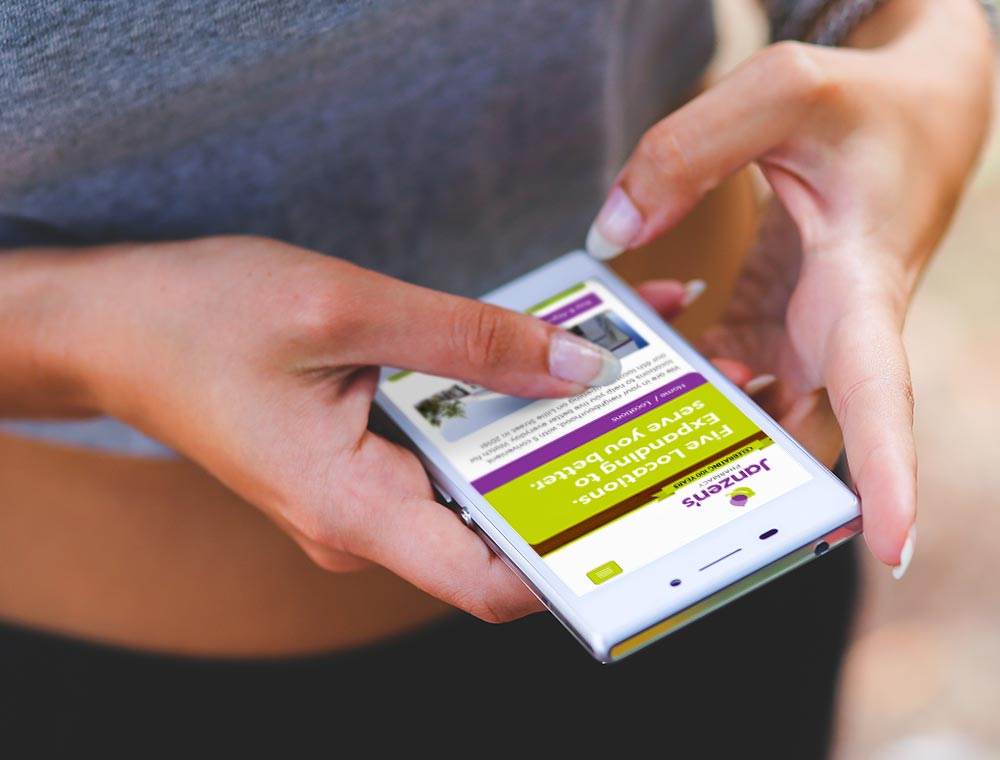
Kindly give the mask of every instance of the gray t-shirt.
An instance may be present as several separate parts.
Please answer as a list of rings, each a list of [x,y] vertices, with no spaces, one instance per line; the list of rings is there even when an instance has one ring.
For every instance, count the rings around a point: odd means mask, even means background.
[[[0,247],[175,239],[227,233],[262,234],[351,261],[418,284],[474,297],[580,244],[615,172],[644,129],[675,107],[701,75],[715,48],[712,9],[709,0],[226,0],[162,0],[91,2],[53,0],[4,8],[0,28]],[[5,430],[140,454],[169,453],[157,443],[111,419],[81,422],[5,422]]]

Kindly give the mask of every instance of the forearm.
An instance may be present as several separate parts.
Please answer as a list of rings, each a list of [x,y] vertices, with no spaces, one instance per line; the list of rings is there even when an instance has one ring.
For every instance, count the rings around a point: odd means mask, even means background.
[[[101,265],[104,254],[98,250],[81,253],[39,249],[0,252],[0,417],[81,417],[99,413],[87,380],[86,366],[87,344],[93,341],[87,307],[88,302],[97,304],[108,295],[95,290],[87,271]],[[95,361],[101,347],[95,347]]]

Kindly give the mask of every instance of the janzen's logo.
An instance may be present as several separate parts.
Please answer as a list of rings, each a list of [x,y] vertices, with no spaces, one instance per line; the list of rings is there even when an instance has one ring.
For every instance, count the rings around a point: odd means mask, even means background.
[[[750,465],[707,486],[701,491],[683,499],[682,503],[688,507],[699,506],[714,495],[728,491],[737,483],[745,480],[763,471],[770,471],[766,458],[762,458],[759,462]],[[744,506],[747,502],[748,498],[755,495],[754,491],[744,486],[738,488],[727,494],[730,498],[730,503],[736,506]]]
[[[730,504],[734,506],[745,506],[749,499],[751,497],[755,496],[755,491],[747,487],[740,487],[735,489],[727,495],[730,497]]]

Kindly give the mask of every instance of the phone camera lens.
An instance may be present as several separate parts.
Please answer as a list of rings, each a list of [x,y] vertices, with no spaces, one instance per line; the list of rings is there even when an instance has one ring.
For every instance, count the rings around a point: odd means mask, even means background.
[[[679,579],[674,579],[670,581],[670,585],[673,587],[677,587],[677,586],[681,585],[681,580]]]
[[[820,541],[815,547],[814,552],[816,556],[820,556],[828,551],[830,547],[828,543],[824,541]]]

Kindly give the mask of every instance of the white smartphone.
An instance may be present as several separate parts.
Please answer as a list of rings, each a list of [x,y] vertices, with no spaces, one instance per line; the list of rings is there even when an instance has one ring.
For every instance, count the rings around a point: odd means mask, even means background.
[[[595,659],[603,663],[616,662],[741,595],[855,537],[862,529],[857,495],[676,332],[608,267],[579,250],[566,254],[483,296],[482,300],[537,316],[611,350],[623,363],[620,380],[570,398],[536,400],[503,395],[464,381],[383,367],[375,401],[409,439],[444,501],[506,562]]]

